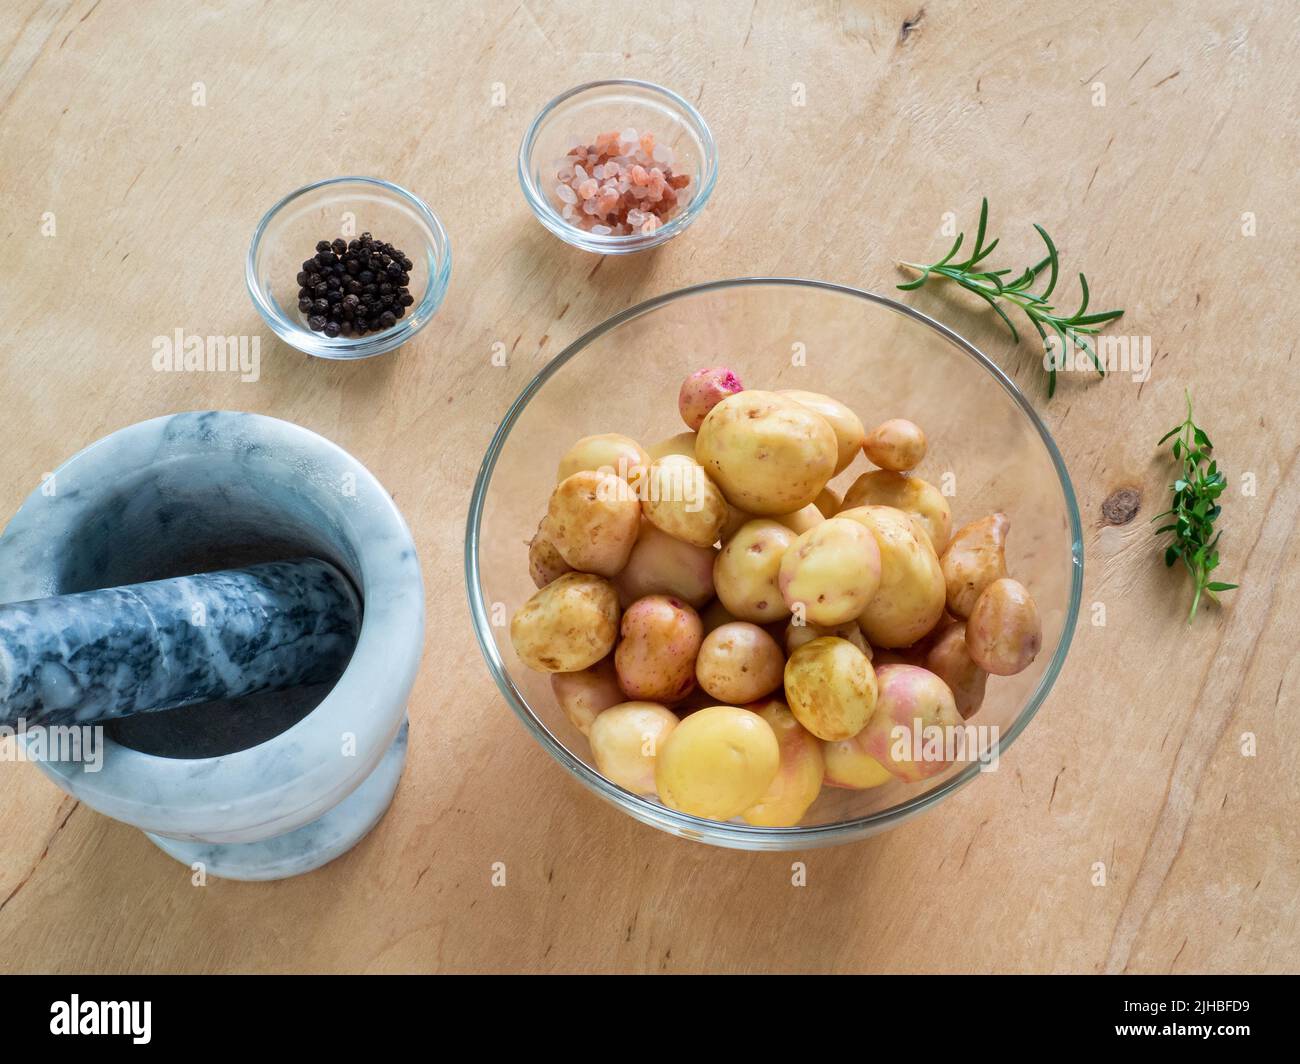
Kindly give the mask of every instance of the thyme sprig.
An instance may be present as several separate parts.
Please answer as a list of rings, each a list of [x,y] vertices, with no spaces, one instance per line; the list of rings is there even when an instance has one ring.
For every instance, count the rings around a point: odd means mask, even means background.
[[[1162,437],[1157,446],[1161,446],[1176,436],[1172,448],[1173,457],[1181,463],[1181,475],[1171,486],[1173,497],[1171,508],[1152,520],[1173,516],[1174,521],[1156,530],[1156,535],[1170,533],[1172,538],[1164,553],[1166,567],[1172,567],[1180,558],[1194,580],[1194,592],[1188,623],[1194,618],[1203,595],[1217,602],[1216,593],[1237,588],[1237,584],[1211,580],[1210,576],[1220,563],[1217,545],[1222,532],[1214,529],[1214,523],[1222,511],[1218,499],[1227,484],[1212,455],[1213,445],[1205,431],[1194,423],[1191,398],[1187,393],[1187,418]]]
[[[990,269],[982,264],[999,243],[997,237],[986,245],[988,202],[983,198],[973,252],[964,261],[953,262],[964,241],[965,233],[959,233],[947,254],[932,264],[900,262],[901,267],[919,271],[919,277],[896,287],[907,291],[919,289],[934,275],[947,278],[986,301],[1006,324],[1015,342],[1020,343],[1019,332],[999,302],[1008,303],[1020,309],[1033,325],[1043,342],[1045,355],[1051,352],[1049,334],[1059,340],[1062,353],[1072,345],[1086,352],[1098,374],[1104,376],[1105,370],[1087,337],[1099,332],[1101,326],[1120,317],[1123,309],[1088,313],[1090,291],[1085,274],[1079,273],[1081,299],[1078,309],[1068,316],[1060,314],[1049,300],[1056,287],[1060,271],[1059,253],[1052,239],[1042,226],[1035,223],[1034,227],[1044,242],[1047,253],[1043,259],[1014,276],[1009,269]],[[1047,366],[1049,399],[1055,392],[1057,367],[1055,361]],[[1046,287],[1040,292],[1032,292],[1031,288],[1046,269]]]

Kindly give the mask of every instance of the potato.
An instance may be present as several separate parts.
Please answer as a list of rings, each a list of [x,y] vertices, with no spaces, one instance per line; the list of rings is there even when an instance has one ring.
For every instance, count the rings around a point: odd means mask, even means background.
[[[896,777],[909,782],[916,782],[941,772],[947,765],[948,729],[961,724],[952,693],[940,678],[923,668],[901,664],[881,666],[877,673],[879,696],[875,711],[861,738],[862,748]]]
[[[813,624],[796,624],[793,619],[787,623],[783,632],[783,640],[787,656],[791,655],[799,647],[819,637],[833,636],[844,639],[850,642],[865,654],[869,661],[873,659],[873,651],[855,620],[832,627],[824,627]]]
[[[820,792],[824,775],[824,763],[821,743],[798,723],[784,702],[774,698],[749,707],[770,725],[777,739],[779,748],[779,771],[761,798],[740,815],[745,822],[756,826],[785,827],[797,825]]]
[[[611,583],[597,576],[584,573],[566,573],[537,591],[512,617],[510,629],[513,646],[520,659],[529,667],[542,672],[575,672],[596,664],[612,650],[618,633],[619,615],[617,593]]]
[[[629,437],[616,433],[607,433],[584,437],[575,443],[560,461],[557,481],[563,481],[575,473],[583,471],[601,471],[610,472],[634,486],[650,465],[650,457],[640,444]]]
[[[592,721],[603,711],[624,701],[626,697],[619,686],[612,656],[580,671],[552,674],[551,683],[553,694],[569,721],[584,735],[588,735]]]
[[[949,505],[938,489],[921,478],[883,470],[863,473],[845,493],[842,510],[867,505],[879,505],[888,506],[916,516],[924,527],[936,554],[942,553],[949,541],[952,519]]]
[[[566,563],[576,570],[608,577],[616,575],[626,563],[639,533],[641,504],[626,482],[612,474],[588,470],[578,472],[566,478],[555,489],[550,499],[546,524],[551,541]]]
[[[815,504],[810,504],[790,514],[775,515],[771,518],[784,525],[797,535],[799,535],[820,524],[825,520],[825,516]]]
[[[660,747],[654,772],[659,798],[668,807],[691,815],[725,821],[746,811],[763,797],[780,768],[780,747],[773,729],[761,716],[746,709],[716,705],[699,710],[680,722]]]
[[[719,402],[705,418],[696,441],[695,455],[732,505],[758,515],[789,514],[812,503],[833,475],[838,454],[835,433],[824,418],[801,404],[772,392],[744,390]]]
[[[996,513],[966,525],[953,536],[941,556],[941,567],[945,580],[948,610],[954,616],[963,620],[969,618],[977,598],[993,582],[1006,576],[1005,545],[1009,530],[1009,520],[1004,513]]]
[[[842,507],[842,496],[832,488],[828,486],[821,491],[813,503],[826,518],[834,517]]]
[[[791,710],[799,722],[814,735],[826,741],[835,741],[852,737],[866,725],[876,705],[877,693],[876,677],[870,661],[858,648],[848,641],[833,637],[822,637],[799,647],[787,661],[784,674],[785,694]]]
[[[788,616],[790,612],[780,592],[778,580],[782,556],[796,537],[789,529],[771,519],[756,519],[742,526],[723,547],[715,562],[713,575],[716,593],[727,610],[736,618],[760,624],[780,620]]]
[[[706,416],[719,401],[744,389],[736,373],[724,367],[696,370],[685,379],[679,391],[678,404],[682,418],[691,430],[698,431]]]
[[[646,519],[668,535],[699,547],[709,548],[717,541],[728,516],[728,505],[721,492],[708,477],[702,467],[682,456],[670,456],[651,465],[641,500],[641,508]]]
[[[778,585],[786,605],[795,613],[801,603],[805,621],[822,626],[833,626],[853,620],[860,616],[879,586],[881,574],[881,555],[872,531],[858,521],[835,518],[826,520],[800,535],[784,553],[779,570]]]
[[[591,723],[590,744],[597,769],[608,780],[625,789],[641,795],[656,794],[655,771],[657,756],[667,739],[678,726],[678,718],[664,706],[648,701],[621,702],[605,710]]]
[[[984,698],[988,674],[972,660],[966,644],[965,624],[958,622],[944,628],[925,655],[924,666],[944,681],[953,693],[956,707],[962,718],[967,720],[977,712]]]
[[[828,396],[812,392],[797,390],[778,390],[776,394],[789,398],[822,416],[830,426],[836,437],[837,445],[837,458],[833,474],[838,474],[850,465],[862,448],[866,436],[863,424],[856,414],[842,403]]]
[[[743,525],[754,519],[754,515],[742,511],[728,503],[728,516],[719,534],[720,541],[724,546]]]
[[[648,521],[642,521],[638,538],[625,566],[614,579],[621,605],[625,608],[637,599],[653,594],[676,596],[698,610],[713,598],[713,565],[718,552],[714,547],[699,547],[668,535]]]
[[[614,658],[620,686],[630,699],[671,704],[685,698],[693,690],[695,661],[703,636],[701,621],[695,611],[682,600],[667,595],[649,595],[631,604],[623,615],[620,639]]]
[[[529,544],[529,565],[530,575],[535,585],[540,588],[545,586],[565,573],[572,571],[572,567],[567,563],[551,541],[547,528],[547,520],[545,516],[538,526],[537,531]]]
[[[733,622],[714,629],[703,640],[696,660],[695,673],[698,684],[719,702],[740,705],[755,701],[769,694],[782,684],[785,658],[778,644],[764,629],[747,622]]]
[[[1004,676],[1019,673],[1033,661],[1041,648],[1042,638],[1040,618],[1034,601],[1025,587],[1013,579],[1001,578],[989,585],[976,601],[966,626],[966,645],[974,662],[989,673]]]
[[[865,438],[861,448],[870,461],[882,469],[899,472],[911,470],[920,464],[926,453],[927,445],[925,434],[918,425],[905,419],[890,419],[875,427]]]
[[[857,621],[873,648],[908,647],[931,631],[942,616],[946,599],[942,573],[936,556],[927,538],[901,510],[879,505],[857,507],[842,511],[836,519],[850,519],[864,524],[875,535],[881,556],[881,579],[877,589]]]
[[[697,437],[695,432],[684,432],[659,441],[651,446],[647,451],[652,461],[658,461],[670,455],[677,455],[689,458],[696,462],[695,446]]]
[[[865,731],[849,739],[823,744],[824,774],[824,783],[829,786],[851,789],[866,789],[876,787],[893,780],[894,776],[877,760],[868,753],[863,744]]]

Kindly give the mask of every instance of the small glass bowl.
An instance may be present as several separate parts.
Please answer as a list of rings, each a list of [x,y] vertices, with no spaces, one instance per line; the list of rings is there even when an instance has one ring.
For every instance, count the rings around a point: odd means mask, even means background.
[[[600,255],[627,254],[661,245],[686,229],[704,208],[716,182],[718,167],[717,149],[711,131],[695,107],[673,91],[649,82],[627,79],[611,79],[579,85],[550,101],[529,126],[519,150],[518,172],[525,199],[543,225],[568,244]],[[654,133],[657,143],[665,144],[674,151],[673,172],[688,174],[692,181],[680,194],[684,200],[675,213],[651,235],[592,234],[564,220],[556,204],[554,166],[578,142],[590,143],[600,131],[628,129]]]
[[[398,348],[423,328],[438,310],[449,284],[451,269],[450,243],[441,222],[418,196],[393,183],[373,177],[337,177],[309,184],[285,196],[266,213],[255,230],[246,260],[246,285],[258,312],[277,336],[300,351],[318,357],[343,360],[368,358]],[[392,328],[359,336],[330,337],[310,329],[298,307],[296,277],[320,240],[341,237],[349,241],[367,230],[377,240],[393,244],[413,261],[408,288],[415,301]]]

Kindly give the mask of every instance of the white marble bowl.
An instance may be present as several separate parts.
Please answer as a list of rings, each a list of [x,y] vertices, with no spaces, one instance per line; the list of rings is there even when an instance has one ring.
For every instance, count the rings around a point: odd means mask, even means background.
[[[261,415],[212,411],[173,415],[135,424],[96,442],[69,460],[27,499],[0,538],[0,601],[19,601],[279,558],[314,555],[333,562],[351,578],[362,597],[364,614],[358,644],[344,674],[307,715],[265,741],[218,756],[172,757],[142,752],[105,736],[101,770],[91,773],[83,763],[43,760],[39,767],[63,789],[102,813],[145,830],[169,854],[225,878],[272,879],[307,871],[346,851],[376,823],[389,804],[405,759],[407,701],[422,654],[424,612],[422,578],[411,535],[391,497],[362,465],[334,444],[299,426]]]

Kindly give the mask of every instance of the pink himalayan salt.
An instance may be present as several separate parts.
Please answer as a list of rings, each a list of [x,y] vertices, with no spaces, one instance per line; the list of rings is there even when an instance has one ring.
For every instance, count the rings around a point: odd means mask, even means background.
[[[627,129],[599,133],[592,144],[577,143],[555,166],[556,190],[562,217],[577,228],[601,235],[648,235],[658,230],[681,202],[678,192],[691,184],[689,175],[672,173],[673,152],[665,145],[657,145],[653,133]]]

